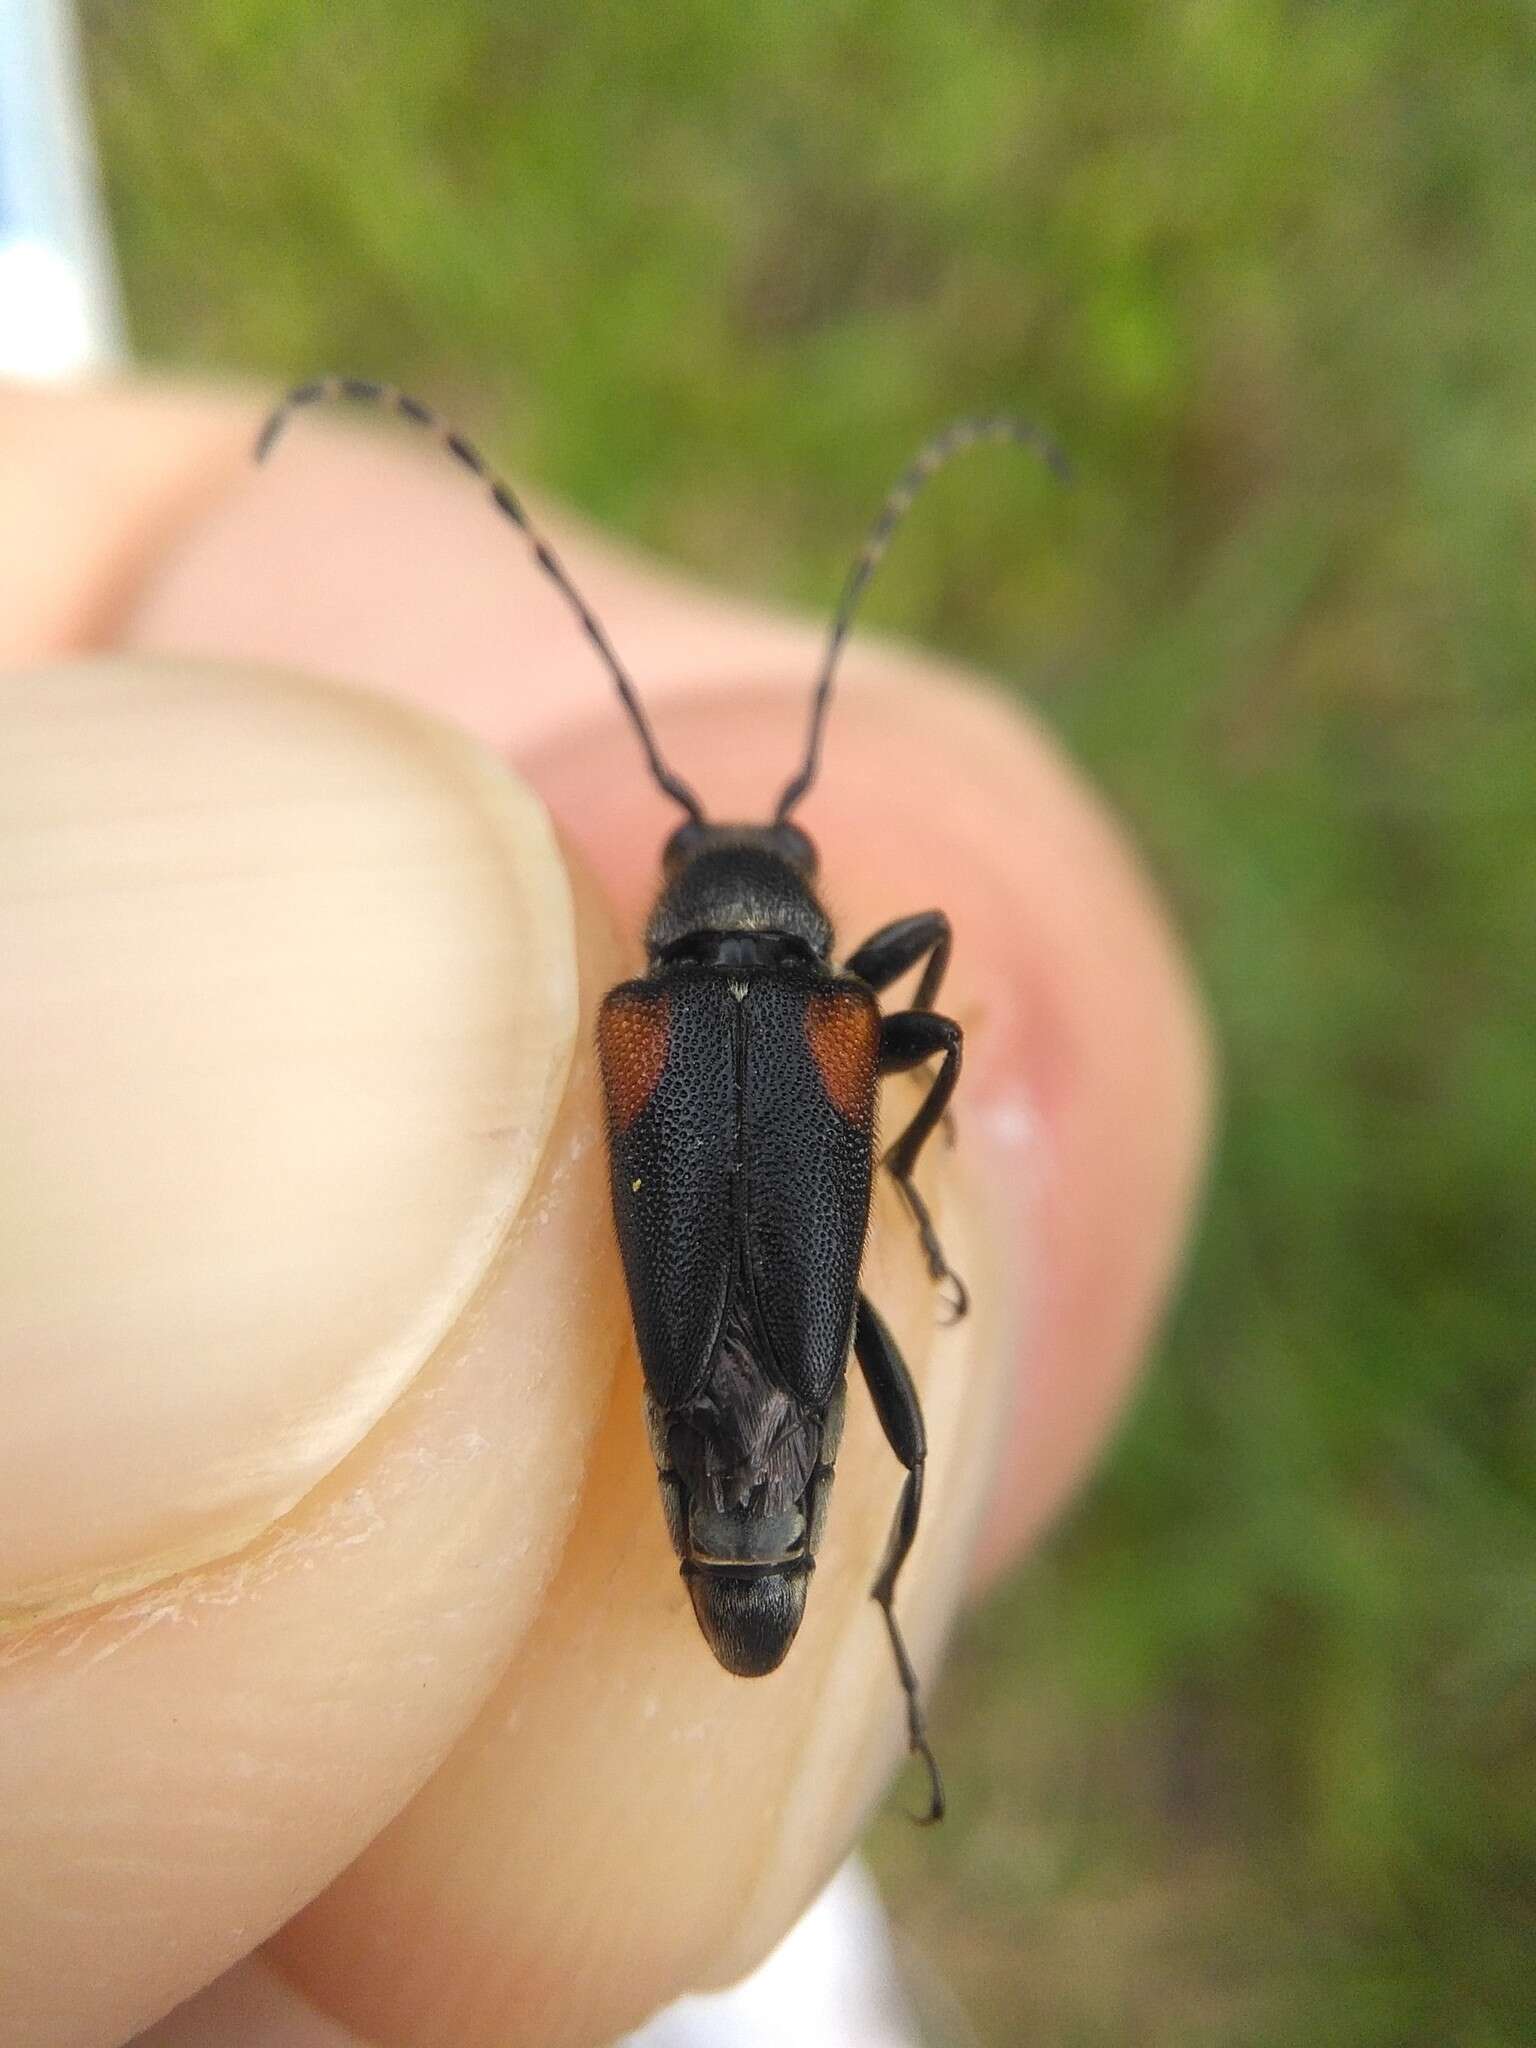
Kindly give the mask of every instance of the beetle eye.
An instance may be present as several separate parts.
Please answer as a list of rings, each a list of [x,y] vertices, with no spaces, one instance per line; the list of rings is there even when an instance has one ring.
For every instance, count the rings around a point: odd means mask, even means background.
[[[774,827],[774,846],[789,863],[806,876],[814,876],[817,868],[817,857],[814,844],[806,833],[793,823],[783,823]]]
[[[666,843],[663,852],[663,867],[665,875],[672,876],[696,856],[708,836],[707,829],[697,821],[689,820],[675,830]]]

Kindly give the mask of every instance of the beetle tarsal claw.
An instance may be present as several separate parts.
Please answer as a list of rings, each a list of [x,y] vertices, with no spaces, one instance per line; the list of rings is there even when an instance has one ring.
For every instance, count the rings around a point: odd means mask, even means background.
[[[925,1736],[920,1731],[912,1736],[909,1753],[921,1759],[927,1771],[929,1783],[929,1804],[927,1812],[909,1812],[909,1818],[918,1826],[933,1826],[944,1819],[947,1804],[943,1778],[932,1750]]]
[[[935,1276],[947,1290],[941,1301],[944,1310],[939,1319],[942,1326],[951,1327],[961,1321],[969,1314],[970,1306],[969,1291],[960,1276],[951,1269],[946,1268],[943,1274]]]

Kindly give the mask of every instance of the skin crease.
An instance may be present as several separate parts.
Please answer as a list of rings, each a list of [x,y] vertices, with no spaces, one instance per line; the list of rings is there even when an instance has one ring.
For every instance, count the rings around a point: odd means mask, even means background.
[[[270,1824],[326,1766],[312,1719],[259,1716],[261,1769],[236,1780],[213,1747],[195,1760],[208,1798],[253,1830],[219,1887],[201,1890],[155,1840],[156,1802],[118,1794],[111,1871],[33,1954],[59,2014],[93,1976],[111,1978],[113,1999],[62,2033],[40,2002],[0,2040],[111,2044],[250,1948],[371,1839],[376,1843],[281,1939],[278,1966],[329,2010],[323,2018],[254,1961],[145,2038],[335,2048],[350,2020],[359,2038],[594,2043],[677,1989],[749,1966],[842,1853],[898,1744],[894,1686],[865,1590],[898,1480],[854,1387],[825,1573],[791,1664],[752,1689],[713,1671],[668,1565],[626,1339],[593,1368],[594,1462],[579,1428],[565,1457],[574,1538],[525,1639],[489,1631],[460,1657],[438,1725],[401,1733],[398,1684],[363,1685],[334,1763],[350,1793],[325,1855]],[[1065,1500],[1112,1422],[1165,1296],[1197,1182],[1209,1101],[1203,1023],[1156,906],[1112,824],[1039,732],[934,664],[865,645],[850,655],[820,784],[804,808],[845,953],[885,919],[941,903],[958,929],[947,1000],[969,1031],[959,1151],[938,1170],[962,1181],[942,1213],[983,1310],[964,1333],[934,1335],[901,1216],[879,1231],[872,1256],[880,1294],[921,1374],[952,1476],[930,1488],[924,1545],[899,1599],[931,1651],[973,1536],[961,1474],[997,1467],[980,1539],[981,1571],[998,1570]],[[262,402],[138,389],[84,394],[0,393],[0,655],[13,662],[107,643],[155,653],[263,660],[361,683],[438,711],[513,756],[541,793],[617,921],[618,947],[583,896],[584,946],[630,972],[671,809],[646,782],[588,648],[481,497],[433,453],[307,423],[254,480],[242,467]],[[695,590],[560,523],[562,548],[656,713],[668,759],[700,785],[713,815],[760,815],[792,767],[820,633]],[[48,1804],[0,1838],[0,1885],[11,1899],[62,1883],[49,1843],[90,1838],[104,1759],[169,1685],[183,1702],[289,1696],[312,1653],[278,1626],[255,1678],[239,1596],[228,1629],[190,1640],[164,1627],[141,1638],[134,1686],[110,1684],[52,1748]],[[691,1720],[773,1764],[728,1915],[736,1944],[647,1910],[687,1786],[693,1840],[727,1824],[726,1782],[684,1770],[664,1798],[637,1800],[635,1846],[616,1865],[597,1823],[650,1772],[663,1789],[672,1735]],[[552,1237],[521,1285],[548,1295],[597,1272],[604,1316],[621,1307],[611,1246],[590,1236],[591,1200],[537,1212]],[[537,1835],[552,1895],[586,1945],[553,1949],[509,1844],[550,1815],[543,1771],[564,1772],[560,1830]],[[594,1801],[582,1660],[596,1649],[622,1712]],[[439,1357],[337,1474],[339,1487],[415,1425]],[[831,1796],[802,1770],[838,1743],[818,1709],[837,1698],[862,1763],[828,1761]],[[623,1626],[592,1642],[594,1601],[616,1568],[634,1577]],[[33,1665],[35,1727],[51,1726],[69,1678]],[[331,1626],[344,1633],[366,1614],[367,1549]],[[379,1916],[395,1957],[380,1981]],[[1031,1275],[1027,1303],[999,1277]]]

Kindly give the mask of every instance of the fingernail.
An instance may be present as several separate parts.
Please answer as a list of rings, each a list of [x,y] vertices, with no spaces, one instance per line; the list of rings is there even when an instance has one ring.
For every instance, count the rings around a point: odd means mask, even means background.
[[[13,674],[0,683],[0,1124],[7,1167],[1,1240],[0,1621],[84,1605],[240,1548],[318,1484],[398,1396],[464,1307],[529,1190],[568,1075],[578,1021],[569,884],[544,812],[529,793],[478,747],[411,711],[277,672],[136,657]]]

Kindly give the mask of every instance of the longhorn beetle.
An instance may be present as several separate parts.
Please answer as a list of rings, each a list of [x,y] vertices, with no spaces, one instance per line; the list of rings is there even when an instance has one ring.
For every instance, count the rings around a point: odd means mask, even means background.
[[[645,1382],[645,1412],[667,1526],[702,1634],[721,1665],[740,1676],[763,1676],[781,1664],[799,1627],[825,1519],[842,1424],[850,1347],[905,1480],[873,1596],[884,1618],[906,1703],[910,1747],[929,1772],[929,1822],[944,1813],[943,1784],[925,1732],[917,1678],[892,1609],[896,1582],[917,1531],[927,1446],[917,1392],[885,1321],[858,1287],[871,1197],[878,1078],[940,1062],[920,1106],[882,1161],[907,1204],[934,1282],[947,1285],[955,1318],[969,1305],[912,1176],[923,1146],[946,1114],[961,1067],[961,1026],[932,1008],[950,959],[951,928],[942,910],[921,911],[884,926],[837,967],[832,926],[816,895],[817,851],[791,816],[815,780],[836,666],[863,593],[920,486],[952,456],[979,443],[1021,443],[1065,477],[1065,458],[1041,432],[1011,416],[958,421],[926,443],[888,494],[846,579],[815,684],[805,755],[767,824],[711,823],[693,789],[667,766],[629,674],[557,556],[475,448],[422,403],[389,385],[331,377],[293,389],[265,423],[255,453],[264,460],[296,408],[341,399],[377,404],[430,431],[520,530],[609,672],[657,784],[687,815],[663,847],[663,884],[646,929],[647,973],[610,991],[599,1010],[598,1045],[607,1111],[613,1211]],[[912,1007],[882,1016],[875,997],[922,962]]]

